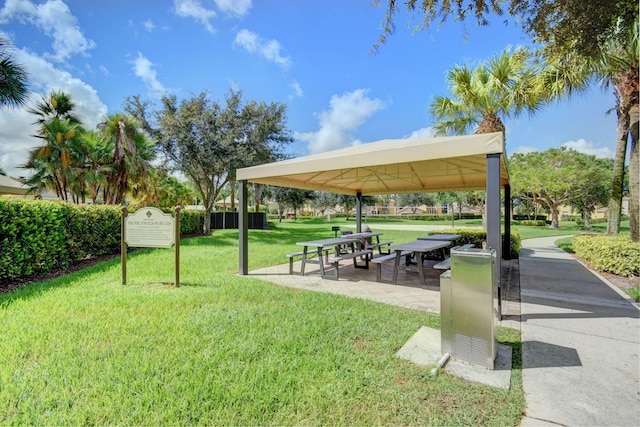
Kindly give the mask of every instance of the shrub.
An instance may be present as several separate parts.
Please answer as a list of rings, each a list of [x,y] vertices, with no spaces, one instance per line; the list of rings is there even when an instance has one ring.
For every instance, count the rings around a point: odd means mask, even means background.
[[[100,205],[74,205],[58,202],[1,198],[0,203],[0,280],[11,280],[32,275],[45,273],[56,268],[64,268],[83,259],[110,254],[119,254],[121,242],[121,210],[120,206]],[[182,211],[181,217],[180,235],[201,233],[204,219],[204,212],[196,211]]]
[[[606,223],[609,220],[606,218],[594,218],[590,219],[590,224]],[[585,222],[584,219],[580,218],[579,218],[575,220],[576,224],[580,226],[584,226]]]
[[[453,246],[468,244],[472,244],[476,247],[482,247],[482,243],[486,241],[486,232],[480,229],[456,228],[450,228],[452,229],[447,229],[430,232],[429,234],[459,234],[462,236],[453,242]],[[511,258],[518,258],[520,247],[521,249],[521,238],[519,232],[516,230],[511,230],[511,245],[510,252]],[[505,236],[503,232],[501,236]]]
[[[521,220],[519,221],[512,221],[513,226],[514,225],[531,226],[546,226],[546,221],[544,220]]]
[[[573,248],[577,256],[589,263],[593,265],[596,269],[609,272],[623,276],[636,276],[640,275],[640,243],[632,242],[628,235],[611,236],[601,235],[584,234],[574,236],[573,241]]]

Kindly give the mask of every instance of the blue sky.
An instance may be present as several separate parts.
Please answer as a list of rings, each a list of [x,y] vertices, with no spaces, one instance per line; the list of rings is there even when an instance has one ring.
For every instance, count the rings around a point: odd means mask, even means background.
[[[455,64],[476,64],[512,46],[530,43],[516,25],[506,26],[501,19],[494,19],[488,27],[450,23],[430,31],[412,32],[416,18],[401,13],[396,19],[397,30],[375,55],[370,52],[379,35],[385,7],[370,7],[371,0],[120,0],[98,1],[76,0],[3,0],[0,12],[0,33],[14,45],[13,56],[31,74],[32,105],[54,89],[71,93],[87,128],[93,128],[110,113],[121,112],[124,98],[138,94],[148,101],[158,101],[164,92],[175,94],[180,100],[207,90],[212,99],[222,102],[230,88],[242,90],[246,99],[287,104],[288,127],[296,139],[288,151],[295,156],[384,139],[428,135],[432,124],[427,108],[434,95],[448,95],[445,75]],[[506,120],[508,153],[543,150],[564,145],[604,157],[612,157],[616,141],[616,114],[604,114],[615,105],[612,91],[594,88],[587,94],[561,102],[531,117]],[[19,167],[26,159],[27,151],[39,143],[33,135],[33,117],[24,110],[1,109],[0,114],[0,167],[13,176],[26,175]]]

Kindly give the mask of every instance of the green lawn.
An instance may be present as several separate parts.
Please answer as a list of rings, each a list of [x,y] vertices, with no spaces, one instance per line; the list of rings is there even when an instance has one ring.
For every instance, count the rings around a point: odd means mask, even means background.
[[[228,424],[237,425],[364,425],[379,424],[444,425],[517,425],[525,404],[521,384],[519,335],[514,330],[500,329],[499,340],[515,349],[512,389],[507,391],[469,383],[446,374],[430,377],[430,368],[418,367],[393,355],[422,325],[439,327],[439,316],[341,296],[283,288],[255,279],[238,276],[237,231],[228,230],[181,241],[181,288],[170,286],[173,275],[173,250],[147,249],[128,254],[128,286],[121,286],[119,258],[78,272],[35,284],[0,297],[0,321],[4,328],[0,347],[0,419],[3,425],[76,425],[99,424],[140,425]],[[334,236],[327,222],[299,220],[273,224],[273,230],[249,231],[250,269],[287,262],[283,254],[296,248],[295,241]],[[398,242],[414,239],[423,232],[384,230],[384,237]]]

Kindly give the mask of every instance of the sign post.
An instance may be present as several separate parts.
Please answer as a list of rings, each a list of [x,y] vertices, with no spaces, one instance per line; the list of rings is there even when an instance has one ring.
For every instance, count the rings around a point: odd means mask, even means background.
[[[175,274],[174,283],[176,287],[179,287],[180,267],[180,211],[182,207],[179,205],[175,207],[175,221],[177,225],[175,227],[175,244],[174,248],[175,256],[175,266],[174,270]]]
[[[126,285],[126,254],[128,246],[135,247],[143,247],[170,248],[175,242],[175,286],[179,286],[179,241],[180,233],[179,212],[181,207],[177,205],[175,222],[171,214],[166,214],[159,209],[152,207],[141,208],[131,215],[127,215],[126,207],[122,207],[122,222],[121,227],[122,243],[121,247],[122,269],[122,277],[123,285]]]

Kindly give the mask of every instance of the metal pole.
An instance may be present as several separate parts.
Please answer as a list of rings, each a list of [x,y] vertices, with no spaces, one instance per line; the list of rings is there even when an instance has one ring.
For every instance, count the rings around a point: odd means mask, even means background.
[[[127,207],[122,205],[121,210],[121,254],[122,276],[122,284],[126,286],[126,272],[127,250],[127,245],[125,241],[125,225],[127,214]]]
[[[239,221],[238,225],[239,231],[239,275],[248,275],[248,230],[247,195],[247,180],[239,180]]]
[[[175,274],[174,283],[176,287],[179,287],[180,281],[180,211],[183,207],[179,205],[175,207],[175,218],[174,222],[175,232],[175,270]]]
[[[360,233],[362,229],[361,227],[362,213],[362,194],[361,192],[357,192],[356,197],[356,233]]]
[[[511,246],[511,189],[509,184],[504,186],[504,230],[503,253],[503,258],[507,260],[511,260],[511,252],[510,254]]]

